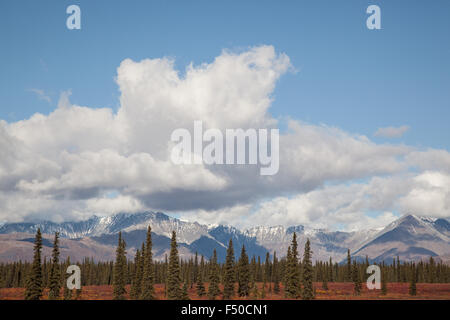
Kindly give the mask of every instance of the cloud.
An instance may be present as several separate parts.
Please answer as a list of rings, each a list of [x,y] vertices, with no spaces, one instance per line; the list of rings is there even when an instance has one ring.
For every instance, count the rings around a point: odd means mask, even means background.
[[[411,188],[410,188],[408,193],[403,196],[399,199],[399,207],[405,212],[422,216],[447,217],[449,216],[450,208],[450,175],[439,172],[427,171],[418,175],[413,179]]]
[[[376,136],[388,138],[399,138],[401,137],[410,129],[409,126],[403,125],[404,126],[396,127],[389,127],[379,128],[374,134],[374,136]]]
[[[127,213],[131,213],[142,212],[145,208],[140,201],[132,197],[128,196],[122,196],[120,195],[114,198],[105,197],[93,198],[86,201],[86,211],[95,214],[114,214],[126,212]]]
[[[412,152],[408,153],[405,160],[412,166],[420,170],[433,170],[442,171],[449,174],[450,172],[450,154],[448,151],[440,149],[429,149],[424,151],[420,150],[416,150]]]
[[[448,217],[450,205],[450,175],[430,171],[415,175],[411,173],[386,177],[375,177],[365,182],[346,183],[326,186],[307,192],[301,193],[291,196],[281,196],[262,201],[252,206],[248,205],[239,205],[222,209],[217,211],[205,211],[187,212],[183,214],[183,218],[206,223],[226,222],[244,228],[256,225],[265,225],[269,226],[278,225],[290,226],[295,225],[304,225],[315,228],[355,230],[382,227],[395,220],[401,215],[408,214],[415,214],[420,216],[443,217]]]
[[[289,118],[287,132],[280,136],[280,171],[275,176],[260,176],[258,167],[250,165],[175,165],[169,160],[173,144],[170,140],[171,133],[178,128],[192,129],[194,120],[202,120],[204,128],[232,129],[275,128],[280,124],[269,113],[277,80],[292,68],[289,57],[270,46],[259,46],[240,52],[224,51],[210,63],[188,66],[183,74],[174,68],[174,61],[168,58],[145,59],[141,61],[126,59],[118,66],[116,80],[120,93],[120,106],[118,110],[75,105],[70,102],[70,91],[62,93],[56,109],[47,115],[35,114],[30,118],[15,122],[0,121],[0,147],[3,153],[0,159],[0,220],[15,221],[43,218],[55,220],[83,219],[92,214],[110,214],[120,211],[135,211],[152,209],[178,213],[187,219],[195,218],[207,223],[232,223],[236,225],[261,224],[308,224],[316,226],[351,228],[366,225],[374,226],[394,218],[393,212],[417,211],[425,206],[428,195],[437,202],[430,211],[422,214],[446,216],[446,189],[414,178],[428,172],[449,175],[449,153],[444,150],[422,150],[402,145],[378,144],[363,136],[325,125],[313,125]],[[104,195],[113,190],[118,196],[112,199]],[[366,212],[378,212],[378,216],[368,216]],[[420,192],[422,200],[412,198]]]
[[[34,88],[30,88],[32,89],[27,90],[36,94],[40,100],[43,100],[51,104],[52,100],[51,99],[43,90]]]

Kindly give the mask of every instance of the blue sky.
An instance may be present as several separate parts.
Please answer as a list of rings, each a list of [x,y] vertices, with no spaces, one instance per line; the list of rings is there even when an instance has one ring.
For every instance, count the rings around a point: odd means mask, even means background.
[[[156,210],[205,223],[311,225],[322,227],[356,229],[386,225],[402,213],[448,218],[450,202],[450,40],[450,1],[395,1],[363,0],[269,1],[265,0],[225,1],[185,0],[181,1],[65,0],[42,1],[2,0],[0,4],[0,151],[0,221],[17,221],[47,218],[57,221],[87,218],[91,215]],[[266,125],[274,119],[280,119],[280,172],[272,178],[256,175],[251,167],[177,166],[168,159],[168,138],[175,128],[190,126],[197,119],[220,128]],[[81,30],[68,30],[66,8],[73,3],[81,7]],[[381,30],[368,30],[366,7],[375,4],[381,8]],[[60,109],[56,107],[61,96],[67,97],[68,90],[72,95]],[[23,122],[37,112],[45,115]],[[192,63],[193,67],[185,78],[186,67]],[[266,114],[269,96],[274,101]],[[172,62],[181,77],[174,76]],[[287,132],[287,119],[293,119]]]
[[[298,72],[282,76],[274,93],[274,102],[270,112],[276,117],[287,116],[314,124],[322,123],[369,136],[377,142],[386,141],[379,137],[372,137],[378,127],[409,125],[410,129],[404,136],[394,141],[416,146],[450,149],[448,121],[450,117],[450,43],[448,35],[450,28],[450,3],[446,1],[287,1],[281,3],[276,1],[89,1],[0,1],[1,72],[0,77],[0,118],[10,122],[27,118],[37,112],[47,114],[54,109],[61,91],[72,89],[71,101],[82,106],[118,108],[119,91],[114,79],[119,63],[126,58],[137,60],[167,56],[176,58],[176,66],[182,72],[188,63],[211,62],[225,48],[236,50],[263,44],[273,45],[277,51],[287,53]],[[68,30],[64,24],[68,15],[64,12],[69,4],[78,4],[82,12],[82,30]],[[365,10],[370,3],[380,5],[382,30],[367,30],[365,22],[367,15]],[[40,99],[31,89],[41,89],[51,100]]]

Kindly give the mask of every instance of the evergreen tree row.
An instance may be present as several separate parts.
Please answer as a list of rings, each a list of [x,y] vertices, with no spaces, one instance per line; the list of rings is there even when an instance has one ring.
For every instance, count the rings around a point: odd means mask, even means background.
[[[115,262],[95,262],[91,257],[77,263],[81,270],[81,286],[100,285],[113,285],[114,299],[134,299],[151,300],[156,298],[154,284],[163,284],[166,299],[189,299],[189,292],[194,292],[200,297],[205,296],[211,299],[231,299],[235,297],[243,297],[264,298],[268,291],[278,294],[282,291],[287,299],[314,299],[315,294],[313,282],[322,282],[322,288],[327,291],[329,282],[354,282],[354,295],[360,295],[362,286],[367,280],[366,270],[369,265],[368,258],[364,262],[353,260],[348,250],[346,262],[339,264],[331,260],[312,263],[312,252],[309,240],[305,243],[303,254],[299,257],[297,238],[295,232],[285,257],[278,259],[275,251],[272,257],[267,253],[263,262],[260,257],[249,257],[243,245],[239,254],[235,255],[232,239],[229,243],[225,263],[217,263],[217,251],[213,250],[210,260],[198,255],[188,259],[180,259],[175,231],[172,235],[170,252],[164,261],[154,261],[152,255],[152,243],[151,228],[148,227],[146,240],[136,252],[133,261],[127,260],[126,244],[119,232]],[[42,258],[42,236],[39,229],[35,238],[33,262],[0,263],[0,288],[25,287],[25,299],[42,299],[44,288],[48,288],[48,299],[72,299],[80,296],[81,290],[72,293],[66,286],[67,277],[66,268],[71,265],[70,258],[60,261],[59,234],[55,234],[51,259]],[[384,263],[378,264],[382,271],[382,294],[386,294],[387,288],[386,283],[393,282],[409,283],[411,296],[416,294],[416,283],[450,283],[450,266],[435,261],[431,256],[428,261],[412,262],[401,262],[398,257],[389,264]],[[262,282],[262,286],[255,285]]]

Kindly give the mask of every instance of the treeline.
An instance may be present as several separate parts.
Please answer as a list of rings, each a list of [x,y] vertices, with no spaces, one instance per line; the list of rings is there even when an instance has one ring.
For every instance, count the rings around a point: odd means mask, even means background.
[[[126,260],[126,244],[119,232],[115,261],[107,262],[95,262],[91,257],[76,263],[81,269],[81,286],[100,285],[114,285],[114,299],[143,299],[148,300],[156,298],[154,284],[163,284],[165,297],[169,299],[189,299],[188,288],[194,289],[198,296],[206,296],[210,299],[222,298],[229,299],[238,296],[243,297],[264,298],[267,293],[281,294],[287,298],[313,299],[315,295],[314,282],[322,282],[322,290],[328,290],[328,282],[354,282],[354,295],[360,294],[362,286],[370,275],[366,273],[369,262],[367,258],[364,262],[353,260],[348,250],[346,263],[338,263],[331,260],[312,263],[312,253],[308,239],[300,257],[295,232],[285,257],[279,259],[275,251],[272,257],[267,253],[265,257],[249,257],[243,245],[239,253],[235,255],[232,241],[229,242],[225,263],[218,263],[215,249],[210,259],[197,255],[185,260],[179,258],[175,231],[172,235],[170,254],[162,261],[153,261],[152,250],[151,228],[148,227],[146,240],[136,252],[134,261]],[[35,240],[33,262],[19,262],[0,264],[0,288],[25,287],[25,299],[41,299],[44,288],[49,288],[49,299],[69,299],[79,297],[81,289],[72,293],[66,286],[67,276],[66,269],[71,264],[70,259],[59,261],[59,234],[55,234],[51,259],[41,261],[42,237],[39,229]],[[427,262],[401,262],[398,257],[388,264],[384,262],[378,265],[381,270],[382,294],[387,292],[386,282],[400,282],[409,283],[411,296],[416,294],[415,284],[419,282],[436,283],[450,283],[450,266],[436,261],[431,257]],[[263,283],[258,287],[255,283]]]

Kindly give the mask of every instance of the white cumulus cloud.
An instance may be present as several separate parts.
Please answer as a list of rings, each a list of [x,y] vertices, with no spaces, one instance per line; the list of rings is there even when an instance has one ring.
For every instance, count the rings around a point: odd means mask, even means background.
[[[280,136],[280,170],[275,176],[260,176],[256,165],[176,165],[171,162],[171,133],[178,128],[192,129],[195,120],[202,120],[205,129],[274,128],[280,123],[269,114],[276,83],[280,77],[293,68],[287,55],[276,51],[272,46],[257,46],[242,52],[224,51],[211,62],[198,65],[190,64],[183,73],[175,69],[173,60],[165,57],[135,61],[126,58],[118,67],[116,80],[120,94],[119,110],[75,105],[70,102],[70,92],[63,93],[56,109],[48,115],[38,114],[17,122],[0,121],[0,220],[13,221],[36,219],[51,219],[57,221],[86,218],[91,214],[111,214],[124,211],[130,212],[151,209],[180,213],[185,218],[210,223],[231,223],[237,225],[260,224],[309,224],[315,226],[354,228],[370,225],[376,226],[394,219],[394,213],[410,212],[427,215],[448,216],[448,176],[450,172],[450,154],[445,150],[422,150],[404,145],[378,144],[366,137],[329,126],[309,124],[294,119],[288,120],[288,131]],[[379,135],[394,137],[403,134],[409,127],[381,128]],[[105,196],[111,189],[118,193],[114,198]]]

